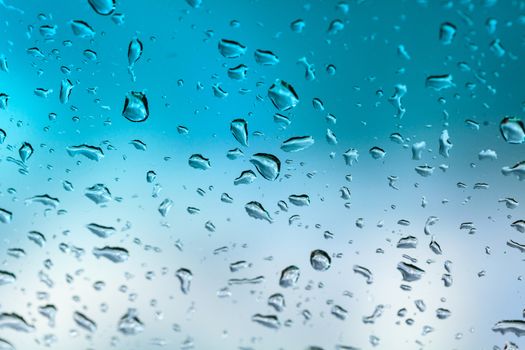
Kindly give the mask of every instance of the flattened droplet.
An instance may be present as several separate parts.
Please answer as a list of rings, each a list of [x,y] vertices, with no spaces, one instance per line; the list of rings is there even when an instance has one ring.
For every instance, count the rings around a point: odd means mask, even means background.
[[[298,137],[294,137],[290,138],[282,143],[280,149],[286,152],[296,152],[301,151],[310,147],[314,144],[314,140],[313,137],[309,136],[296,136]]]
[[[277,179],[280,173],[281,162],[277,157],[271,154],[263,153],[254,154],[250,160],[251,163],[254,164],[257,170],[266,180],[273,181]]]
[[[18,332],[22,332],[29,333],[35,330],[34,326],[27,323],[23,317],[15,313],[4,313],[6,312],[0,314],[0,329],[10,329]]]
[[[93,333],[97,330],[97,326],[95,322],[89,318],[84,314],[76,310],[73,314],[73,318],[75,322],[78,326],[91,333]]]
[[[291,85],[284,81],[277,79],[270,87],[268,90],[268,96],[272,102],[275,107],[280,111],[286,111],[291,109],[295,107],[299,102],[299,98],[295,90]]]
[[[188,160],[188,164],[193,168],[201,170],[207,170],[211,168],[211,164],[209,159],[204,157],[200,154],[192,154]]]
[[[408,263],[402,262],[400,262],[397,267],[397,269],[401,272],[403,280],[407,282],[412,282],[421,279],[425,271],[414,265]]]
[[[107,16],[113,14],[116,8],[116,1],[114,0],[88,0],[89,5],[90,5],[95,12],[100,15]]]
[[[253,218],[267,221],[272,224],[273,220],[269,214],[259,202],[253,201],[251,202],[250,202],[245,205],[245,209],[248,215]]]
[[[276,315],[268,315],[256,314],[252,316],[252,321],[268,328],[273,329],[278,329],[281,327],[281,323]]]
[[[122,114],[125,118],[132,122],[142,122],[148,119],[149,115],[149,110],[147,97],[144,93],[135,91],[131,91],[126,96],[123,109]]]
[[[144,331],[144,326],[142,322],[138,317],[136,309],[132,308],[128,308],[127,312],[120,319],[118,325],[118,329],[122,334],[127,335],[136,335]]]
[[[247,49],[246,46],[245,46],[240,43],[236,41],[226,39],[222,39],[219,41],[218,48],[220,53],[223,57],[230,58],[237,58],[245,54]]]
[[[294,287],[297,283],[300,276],[300,270],[297,266],[293,265],[291,265],[282,270],[281,275],[279,280],[279,284],[281,287],[288,288]]]
[[[74,157],[77,155],[83,156],[91,160],[98,161],[104,158],[104,153],[100,147],[84,144],[80,145],[72,146],[67,147],[66,150],[69,156]]]
[[[13,218],[13,213],[10,212],[10,211],[0,208],[0,222],[4,224],[9,224]]]
[[[119,247],[105,246],[101,248],[94,247],[92,251],[93,254],[97,259],[101,257],[105,258],[112,262],[117,263],[121,263],[127,261],[129,257],[129,252],[125,248]]]
[[[525,160],[521,161],[510,167],[511,166],[506,166],[501,169],[503,175],[507,176],[512,175],[514,175],[521,181],[525,180]]]
[[[506,142],[512,144],[521,144],[525,142],[525,126],[523,122],[520,118],[514,117],[505,117],[500,123],[500,130],[501,134]]]
[[[101,238],[107,238],[115,234],[117,230],[113,227],[109,226],[104,226],[99,224],[93,223],[91,223],[86,226],[89,231],[97,236]]]
[[[288,197],[289,202],[296,206],[309,206],[310,204],[310,200],[309,196],[305,194],[297,195],[293,194]]]
[[[1,286],[14,283],[16,280],[16,275],[13,273],[7,271],[1,270],[0,271],[0,286]]]
[[[329,255],[324,251],[319,249],[311,252],[310,257],[310,263],[313,268],[318,271],[325,271],[329,269],[331,265],[331,259]]]
[[[81,20],[74,20],[69,22],[74,35],[81,38],[91,38],[95,36],[95,32],[93,28],[86,22]]]
[[[433,90],[439,91],[453,87],[455,87],[455,83],[453,82],[453,78],[451,74],[447,74],[443,75],[433,75],[426,78],[425,85],[428,88],[435,89]]]
[[[193,278],[193,276],[192,272],[188,269],[184,268],[181,268],[177,270],[175,275],[178,279],[180,283],[180,287],[181,291],[185,294],[188,294],[190,290],[191,282]]]
[[[503,320],[498,322],[491,328],[495,332],[500,332],[501,334],[512,333],[519,337],[521,336],[525,336],[525,321],[523,320]]]
[[[242,171],[240,175],[235,179],[234,180],[234,185],[250,184],[254,182],[255,181],[257,177],[255,173],[251,170],[245,170],[247,171]]]
[[[261,65],[275,65],[279,63],[279,59],[276,54],[275,55],[272,51],[264,50],[257,49],[254,54],[255,59],[256,63],[257,63]]]
[[[87,188],[86,187],[85,193],[84,193],[86,197],[93,201],[97,205],[106,203],[112,200],[112,196],[108,188],[103,184],[99,183]]]

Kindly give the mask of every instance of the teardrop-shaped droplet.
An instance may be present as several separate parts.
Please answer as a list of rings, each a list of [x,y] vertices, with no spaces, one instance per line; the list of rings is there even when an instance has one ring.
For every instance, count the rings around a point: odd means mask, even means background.
[[[280,173],[280,168],[281,164],[279,159],[275,156],[270,154],[262,153],[254,154],[250,160],[251,163],[254,164],[257,170],[266,180],[273,181],[277,179]]]

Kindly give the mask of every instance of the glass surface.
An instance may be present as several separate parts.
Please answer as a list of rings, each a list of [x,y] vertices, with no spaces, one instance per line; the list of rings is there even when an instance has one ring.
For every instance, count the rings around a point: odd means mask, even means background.
[[[525,200],[525,64],[525,2],[521,0],[402,1],[190,0],[0,0],[0,349],[306,349],[525,349],[524,289],[525,212],[519,202]]]

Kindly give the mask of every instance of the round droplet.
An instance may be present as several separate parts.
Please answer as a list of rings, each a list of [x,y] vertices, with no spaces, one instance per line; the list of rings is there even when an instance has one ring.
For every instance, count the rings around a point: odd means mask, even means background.
[[[325,271],[329,269],[331,265],[331,259],[330,257],[325,251],[321,250],[315,250],[311,252],[310,259],[311,266],[316,270],[319,271]]]

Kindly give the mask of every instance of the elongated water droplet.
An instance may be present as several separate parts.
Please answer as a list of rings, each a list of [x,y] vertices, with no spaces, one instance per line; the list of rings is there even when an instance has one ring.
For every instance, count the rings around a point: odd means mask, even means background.
[[[296,136],[298,137],[294,137],[290,138],[282,143],[280,149],[286,152],[297,152],[308,148],[314,144],[314,140],[313,137],[309,136]]]
[[[253,201],[251,202],[250,202],[245,205],[245,209],[248,215],[253,218],[263,220],[265,220],[272,224],[273,220],[270,216],[270,215],[259,202]]]
[[[75,322],[78,326],[91,333],[95,332],[97,329],[97,325],[94,321],[89,318],[84,314],[78,311],[74,311],[73,318]]]
[[[119,247],[105,246],[101,248],[94,247],[92,251],[93,254],[97,259],[101,257],[105,258],[115,263],[121,263],[127,261],[129,257],[129,252],[125,248]]]
[[[193,276],[192,272],[188,269],[184,268],[181,268],[177,270],[175,276],[179,279],[181,291],[185,294],[188,294],[190,290],[191,282],[193,278]]]
[[[236,119],[231,122],[230,126],[230,130],[232,134],[239,143],[244,146],[248,146],[248,126],[247,122],[243,119]]]
[[[98,161],[104,158],[104,154],[101,148],[96,146],[81,144],[82,145],[71,146],[67,147],[66,150],[69,156],[74,157],[77,155],[80,155],[92,160]]]

